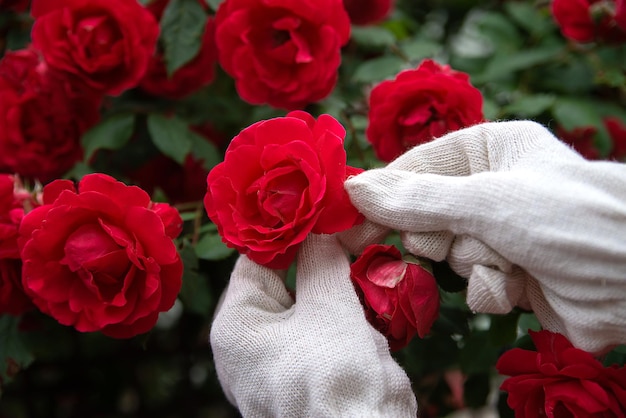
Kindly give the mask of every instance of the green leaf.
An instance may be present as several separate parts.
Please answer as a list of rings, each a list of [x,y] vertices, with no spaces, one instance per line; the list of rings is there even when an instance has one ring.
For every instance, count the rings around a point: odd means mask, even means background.
[[[20,318],[7,315],[0,315],[0,394],[2,391],[2,386],[10,381],[19,370],[25,368],[33,361],[33,357],[23,340],[23,333],[19,331],[18,326]]]
[[[417,62],[427,58],[431,58],[440,53],[442,45],[433,41],[420,38],[413,38],[405,41],[400,44],[400,48],[403,53],[410,61]]]
[[[510,114],[530,118],[534,117],[549,109],[555,101],[555,96],[550,94],[538,94],[534,95],[523,96],[518,98],[503,109],[508,114]]]
[[[479,373],[488,372],[495,364],[498,357],[499,349],[490,343],[487,331],[475,331],[464,339],[464,344],[460,352],[459,359],[462,371],[466,374]]]
[[[186,122],[176,116],[168,118],[159,114],[149,114],[147,121],[148,129],[154,144],[163,154],[171,158],[182,165],[187,155],[191,151],[194,141],[193,136],[194,134],[190,131]]]
[[[507,2],[504,6],[507,12],[518,25],[526,30],[530,33],[536,36],[540,36],[549,32],[555,29],[555,27],[550,14],[541,13],[539,8],[528,2]]]
[[[357,82],[370,83],[380,81],[397,74],[404,66],[404,61],[398,57],[394,56],[381,56],[383,57],[376,58],[366,61],[358,66],[353,76],[353,81]]]
[[[235,250],[226,246],[222,241],[221,238],[217,232],[210,232],[202,236],[202,237],[195,246],[195,253],[198,258],[208,260],[220,260],[226,258],[232,254]]]
[[[134,114],[117,114],[106,119],[95,126],[85,133],[82,137],[82,145],[85,151],[84,161],[89,161],[98,149],[106,149],[115,150],[119,149],[126,144],[132,135],[134,130]]]
[[[224,0],[205,0],[207,5],[214,11],[217,11],[218,7],[219,9],[220,4],[224,2]]]
[[[480,83],[489,82],[496,79],[500,79],[511,76],[514,72],[531,68],[548,62],[554,60],[555,56],[559,55],[563,50],[562,45],[544,45],[533,49],[518,51],[514,53],[504,52],[497,54],[489,63],[483,73],[471,78],[473,82]]]
[[[191,247],[185,247],[179,251],[183,261],[184,267],[183,282],[179,297],[185,309],[205,317],[209,316],[213,302],[213,298],[208,283],[208,278],[201,275],[198,271],[199,266],[197,257]]]
[[[200,49],[202,36],[207,19],[207,16],[202,7],[196,0],[171,0],[165,10],[161,22],[161,38],[164,48],[164,58],[168,74],[170,75],[194,58]]]
[[[222,154],[215,145],[204,137],[192,131],[189,131],[189,137],[192,143],[191,150],[193,156],[203,161],[203,167],[208,170],[212,169],[216,165],[222,161]]]
[[[505,315],[491,315],[490,318],[491,318],[489,332],[489,336],[491,343],[495,346],[502,346],[511,344],[517,339],[518,321],[520,316],[519,312],[514,311]]]
[[[397,41],[393,33],[389,30],[380,26],[367,26],[363,27],[355,26],[351,30],[351,37],[353,41],[362,46],[370,48],[379,49],[391,46]]]

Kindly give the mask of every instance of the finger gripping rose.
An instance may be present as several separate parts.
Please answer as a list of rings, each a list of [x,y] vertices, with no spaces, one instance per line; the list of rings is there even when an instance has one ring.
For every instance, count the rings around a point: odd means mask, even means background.
[[[139,188],[127,186],[104,174],[94,174],[83,177],[76,190],[72,182],[59,179],[46,186],[43,193],[44,204],[27,214],[21,222],[19,244],[23,261],[22,281],[26,292],[41,311],[50,315],[62,324],[71,325],[82,332],[99,331],[111,337],[126,338],[149,331],[157,321],[158,313],[171,308],[181,287],[182,263],[172,239],[180,232],[180,216],[172,216],[175,209],[153,204],[147,194]]]
[[[224,161],[215,167],[207,177],[207,192],[204,201],[208,215],[216,225],[225,243],[250,257],[253,261],[271,268],[286,268],[292,261],[300,244],[309,232],[329,234],[345,230],[363,219],[351,203],[343,188],[343,183],[348,175],[356,174],[358,170],[346,165],[346,155],[343,145],[345,130],[336,120],[328,115],[322,115],[316,120],[304,111],[290,112],[286,117],[258,122],[245,129],[233,139],[226,153]]]

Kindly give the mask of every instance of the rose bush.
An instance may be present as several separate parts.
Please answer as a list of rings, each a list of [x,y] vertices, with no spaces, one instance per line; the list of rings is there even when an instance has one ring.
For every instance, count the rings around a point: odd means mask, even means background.
[[[32,30],[32,39],[33,47],[41,52],[48,65],[82,81],[95,90],[111,95],[118,95],[125,90],[136,86],[144,75],[150,59],[154,52],[159,34],[158,23],[149,11],[135,1],[117,0],[62,0],[56,1],[32,0],[31,12],[35,20]]]
[[[98,331],[111,337],[125,338],[148,331],[154,326],[159,313],[171,308],[181,287],[182,261],[172,240],[179,231],[182,223],[179,216],[172,216],[174,209],[153,204],[147,194],[137,187],[125,185],[102,173],[84,176],[76,188],[69,180],[56,180],[45,187],[43,193],[43,205],[28,213],[21,222],[19,244],[23,262],[22,281],[25,291],[41,311],[53,317],[62,324],[70,325],[83,332]]]
[[[245,129],[231,141],[223,162],[212,169],[207,178],[207,191],[204,202],[209,217],[216,225],[224,242],[260,264],[273,268],[287,268],[295,256],[300,244],[310,232],[328,234],[346,230],[363,219],[352,205],[343,187],[344,179],[359,171],[346,165],[346,155],[343,145],[345,130],[335,119],[328,115],[321,115],[316,121],[310,114],[300,111],[294,111],[283,117],[258,122]]]
[[[508,392],[508,405],[515,410],[516,417],[523,418],[546,417],[550,418],[573,417],[622,417],[626,415],[626,368],[612,367],[605,367],[589,353],[574,347],[564,336],[547,331],[535,332],[530,332],[537,352],[516,348],[505,352],[497,362],[496,367],[500,374],[511,376],[502,383],[501,389]]]
[[[554,0],[551,5],[553,15],[564,36],[572,40],[583,43],[591,42],[597,40],[602,42],[619,43],[626,40],[626,3],[622,0]]]
[[[0,62],[0,172],[17,173],[24,177],[37,179],[45,182],[63,174],[82,158],[80,138],[84,132],[98,122],[101,97],[85,90],[83,86],[63,77],[41,61],[36,51],[29,49],[7,53]]]
[[[279,0],[262,1],[258,0],[226,0],[220,6],[216,15],[216,40],[218,48],[220,65],[234,79],[239,97],[253,104],[267,103],[272,106],[292,110],[320,100],[329,95],[337,80],[337,70],[341,62],[341,47],[348,42],[350,31],[350,22],[341,0],[305,0],[298,2]]]
[[[376,152],[377,157],[383,161],[391,161],[411,147],[431,140],[448,132],[472,125],[483,120],[482,105],[483,101],[481,92],[471,85],[467,74],[453,70],[447,65],[442,65],[432,60],[424,60],[416,69],[403,71],[397,75],[395,79],[383,81],[372,89],[369,99],[369,122],[366,132],[367,138]]]
[[[391,351],[396,351],[406,346],[417,333],[421,339],[427,335],[438,316],[439,308],[439,292],[434,276],[419,264],[403,260],[401,252],[395,246],[375,244],[367,247],[351,266],[351,278],[363,302],[369,322],[379,331],[387,337]]]

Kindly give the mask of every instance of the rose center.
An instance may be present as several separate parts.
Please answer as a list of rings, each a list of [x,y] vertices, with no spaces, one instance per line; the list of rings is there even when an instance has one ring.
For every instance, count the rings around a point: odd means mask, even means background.
[[[296,211],[301,205],[303,194],[308,185],[308,181],[305,175],[301,171],[297,171],[292,167],[279,167],[269,172],[262,178],[257,190],[257,204],[266,221],[268,221],[275,227],[288,223],[296,217]]]
[[[83,59],[88,60],[99,58],[98,64],[107,67],[115,66],[117,61],[112,58],[116,55],[116,50],[115,43],[121,38],[118,27],[105,16],[94,16],[85,18],[81,20],[75,33],[71,35],[71,39],[76,47],[76,53],[81,54]],[[96,70],[94,69],[85,69],[88,70]]]
[[[64,251],[65,256],[60,260],[60,264],[65,265],[82,279],[86,287],[103,298],[109,300],[121,290],[127,272],[130,267],[130,263],[124,249],[117,244],[109,234],[98,224],[88,224],[80,227],[71,234],[65,242]]]

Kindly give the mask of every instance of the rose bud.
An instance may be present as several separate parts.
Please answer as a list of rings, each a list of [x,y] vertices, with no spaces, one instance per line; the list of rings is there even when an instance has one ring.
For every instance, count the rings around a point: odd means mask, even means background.
[[[396,351],[407,345],[416,333],[422,338],[429,333],[431,327],[438,315],[439,307],[439,296],[437,284],[432,274],[415,261],[405,261],[397,248],[391,245],[374,244],[367,247],[351,267],[351,278],[364,306],[367,319],[376,329],[387,337],[391,351]]]

